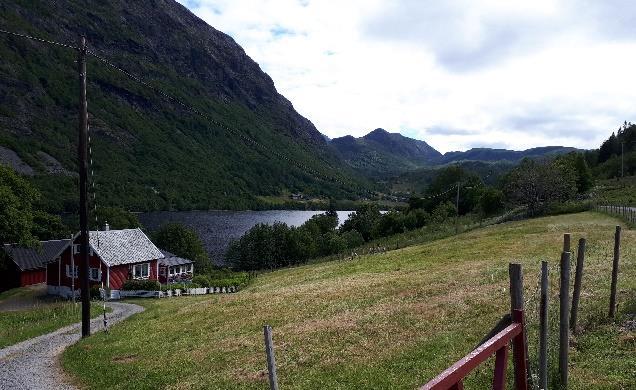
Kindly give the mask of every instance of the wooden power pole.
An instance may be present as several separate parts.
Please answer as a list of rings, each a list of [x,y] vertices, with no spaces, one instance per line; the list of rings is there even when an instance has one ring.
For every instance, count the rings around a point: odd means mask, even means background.
[[[88,136],[88,119],[86,94],[87,90],[86,83],[86,38],[82,35],[80,42],[78,53],[78,67],[80,92],[79,117],[79,131],[78,160],[80,184],[80,235],[79,239],[80,247],[80,278],[82,309],[82,337],[88,337],[90,334],[90,307],[89,284],[89,241],[88,218],[88,144],[87,140]]]

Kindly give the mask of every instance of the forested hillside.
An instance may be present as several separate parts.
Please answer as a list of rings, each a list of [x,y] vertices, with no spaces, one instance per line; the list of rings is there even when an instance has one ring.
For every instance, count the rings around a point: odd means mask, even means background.
[[[338,158],[312,123],[295,111],[291,103],[277,92],[273,82],[232,38],[211,27],[173,0],[138,1],[71,1],[57,2],[54,8],[45,2],[18,1],[0,3],[0,28],[73,45],[83,33],[87,38],[90,51],[141,77],[144,81],[185,103],[180,104],[135,81],[91,55],[88,61],[88,101],[92,154],[98,201],[105,205],[118,205],[137,210],[169,209],[253,208],[263,206],[255,196],[298,191],[319,196],[355,198],[365,193],[365,185],[337,164]],[[78,87],[75,50],[0,33],[0,160],[30,175],[53,211],[75,211],[76,157]]]

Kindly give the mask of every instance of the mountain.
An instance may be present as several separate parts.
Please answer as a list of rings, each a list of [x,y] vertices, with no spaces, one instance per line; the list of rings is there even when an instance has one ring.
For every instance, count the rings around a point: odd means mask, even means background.
[[[378,128],[359,138],[348,136],[332,139],[330,143],[344,160],[353,168],[371,177],[378,178],[393,176],[403,172],[425,166],[443,155],[423,141],[406,137],[398,133],[390,133],[384,129]]]
[[[448,152],[436,160],[436,164],[445,164],[463,161],[472,161],[495,162],[502,161],[517,162],[525,158],[531,158],[546,157],[564,154],[574,151],[578,151],[578,149],[572,147],[556,146],[546,146],[533,148],[521,151],[517,151],[504,149],[479,148],[475,148],[465,151],[458,151]]]
[[[311,122],[296,112],[290,102],[276,90],[274,83],[231,37],[210,26],[173,0],[126,1],[71,0],[52,3],[22,0],[0,3],[0,28],[76,46],[80,34],[86,36],[90,51],[139,77],[153,87],[143,86],[90,54],[87,65],[89,123],[97,203],[103,205],[120,205],[137,210],[170,209],[254,208],[262,206],[259,196],[295,192],[355,199],[367,186],[341,164],[337,154]],[[78,89],[75,50],[0,33],[0,161],[20,167],[42,191],[52,210],[73,212],[76,202],[76,160]],[[164,97],[153,89],[157,87],[186,105]]]

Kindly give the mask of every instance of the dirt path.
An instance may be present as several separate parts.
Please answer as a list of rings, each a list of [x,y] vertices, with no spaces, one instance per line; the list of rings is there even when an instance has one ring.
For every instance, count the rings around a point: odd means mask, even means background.
[[[38,389],[76,389],[66,382],[64,374],[59,363],[59,357],[65,348],[75,343],[80,339],[81,327],[78,323],[48,334],[37,337],[0,350],[0,389],[33,390]],[[137,313],[145,310],[139,305],[111,302],[107,304],[113,311],[107,316],[109,326]],[[100,317],[91,321],[91,328],[94,333],[103,329],[102,317]]]

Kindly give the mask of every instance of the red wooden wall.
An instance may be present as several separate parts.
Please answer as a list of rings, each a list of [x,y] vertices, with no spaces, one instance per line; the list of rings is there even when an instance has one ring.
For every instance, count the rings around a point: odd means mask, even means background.
[[[20,274],[20,286],[23,287],[31,285],[38,284],[46,282],[46,271],[45,267],[40,269],[22,271]]]

